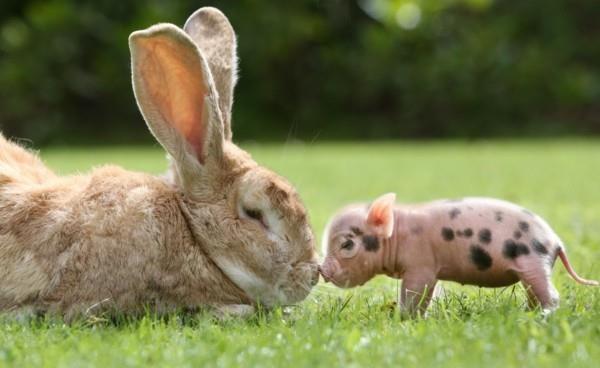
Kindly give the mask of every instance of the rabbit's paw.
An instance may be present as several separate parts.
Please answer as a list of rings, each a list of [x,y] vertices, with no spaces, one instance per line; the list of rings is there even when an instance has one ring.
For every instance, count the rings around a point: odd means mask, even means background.
[[[214,313],[215,317],[221,320],[226,320],[234,318],[239,318],[243,319],[252,316],[256,311],[255,307],[250,305],[242,304],[233,304],[229,305],[225,305],[221,306],[215,308]]]

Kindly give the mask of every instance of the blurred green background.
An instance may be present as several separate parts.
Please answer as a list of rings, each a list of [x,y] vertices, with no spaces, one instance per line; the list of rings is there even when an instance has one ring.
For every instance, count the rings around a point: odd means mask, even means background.
[[[237,87],[233,121],[236,140],[271,141],[353,139],[587,135],[600,133],[600,5],[597,0],[530,0],[524,1],[480,0],[304,0],[285,1],[247,0],[218,1],[28,0],[3,0],[0,9],[0,128],[6,135],[32,139],[36,145],[86,143],[144,143],[153,140],[145,131],[131,91],[127,37],[133,31],[161,21],[182,25],[190,13],[202,6],[213,5],[226,12],[238,34],[241,77]]]

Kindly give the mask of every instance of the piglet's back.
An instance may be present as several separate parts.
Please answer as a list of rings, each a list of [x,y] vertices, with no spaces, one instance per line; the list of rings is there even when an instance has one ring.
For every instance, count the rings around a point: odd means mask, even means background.
[[[465,198],[458,200],[446,200],[431,202],[422,206],[422,211],[429,214],[429,221],[427,234],[428,240],[435,248],[435,252],[441,264],[440,278],[454,280],[462,283],[489,286],[500,286],[517,281],[517,275],[509,271],[519,271],[529,262],[545,262],[547,258],[553,261],[561,244],[560,240],[543,219],[524,208],[509,202],[488,198]],[[539,257],[525,257],[533,254]]]

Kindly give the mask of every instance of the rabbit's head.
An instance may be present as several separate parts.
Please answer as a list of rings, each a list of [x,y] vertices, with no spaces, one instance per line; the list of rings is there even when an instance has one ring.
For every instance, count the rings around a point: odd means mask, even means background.
[[[172,163],[170,173],[182,196],[182,210],[198,245],[227,276],[254,301],[267,305],[294,303],[305,298],[318,279],[317,260],[313,236],[304,207],[294,188],[284,179],[253,161],[250,155],[232,143],[231,122],[232,93],[236,80],[237,55],[235,35],[226,17],[215,8],[202,8],[192,15],[182,29],[170,24],[159,24],[132,34],[129,41],[132,59],[133,88],[139,108],[150,130],[167,152]]]

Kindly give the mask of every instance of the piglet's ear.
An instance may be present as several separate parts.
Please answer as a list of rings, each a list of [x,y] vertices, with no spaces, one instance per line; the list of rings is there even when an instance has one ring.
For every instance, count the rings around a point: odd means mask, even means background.
[[[367,217],[367,225],[379,236],[385,238],[391,237],[394,229],[394,216],[393,209],[396,197],[396,193],[388,193],[381,196],[374,201],[369,209]]]

